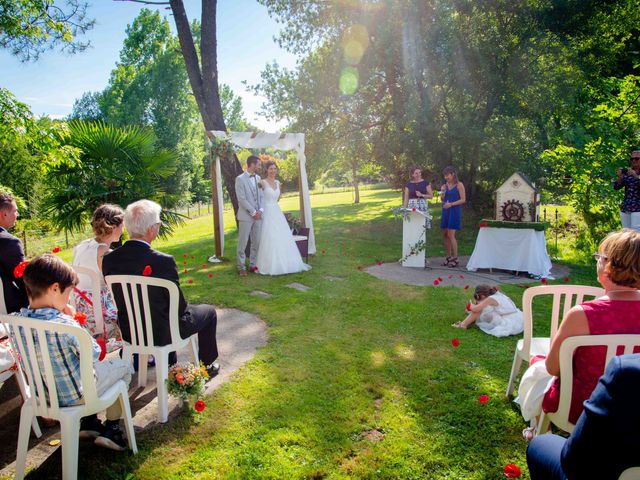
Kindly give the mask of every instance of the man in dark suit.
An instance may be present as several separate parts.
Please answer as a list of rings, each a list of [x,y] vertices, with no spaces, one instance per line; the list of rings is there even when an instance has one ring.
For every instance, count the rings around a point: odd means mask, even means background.
[[[597,480],[617,479],[626,468],[640,466],[640,409],[638,405],[640,398],[640,354],[613,357],[590,398],[584,404],[584,410],[574,430],[568,439],[552,434],[544,434],[533,439],[527,450],[527,459],[531,480],[599,479]]]
[[[161,224],[160,218],[161,206],[149,200],[141,200],[129,205],[125,210],[124,223],[131,239],[122,246],[103,256],[103,275],[143,275],[170,280],[179,286],[177,266],[173,257],[152,249],[151,244],[158,234]],[[200,360],[206,365],[211,377],[218,373],[219,366],[215,361],[218,355],[216,339],[216,326],[217,320],[215,308],[210,305],[188,305],[179,287],[179,323],[180,335],[185,338],[198,332]],[[169,323],[169,295],[166,290],[150,287],[149,296],[152,312],[152,326],[155,345],[165,345],[171,342]],[[118,311],[119,322],[124,340],[130,340],[129,324],[122,292],[115,289],[114,296]],[[175,363],[175,354],[171,354],[170,363]]]
[[[16,221],[19,214],[15,200],[12,194],[4,191],[0,191],[0,275],[2,283],[6,307],[8,313],[19,311],[20,308],[28,306],[28,301],[22,278],[18,279],[14,278],[14,270],[16,266],[24,260],[24,251],[21,241],[16,237],[10,234],[7,230],[15,226]]]

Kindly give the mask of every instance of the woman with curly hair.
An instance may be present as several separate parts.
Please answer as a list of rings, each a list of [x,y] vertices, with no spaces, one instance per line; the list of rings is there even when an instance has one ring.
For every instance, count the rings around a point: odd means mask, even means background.
[[[83,241],[74,248],[72,265],[86,268],[98,273],[101,280],[101,297],[99,301],[102,307],[103,317],[106,330],[106,339],[120,336],[117,321],[117,309],[104,280],[102,272],[102,260],[105,254],[110,251],[110,245],[120,239],[124,226],[124,211],[119,206],[110,204],[102,204],[94,212],[91,223],[95,237]],[[104,331],[97,331],[92,306],[95,301],[92,297],[91,280],[87,275],[78,274],[79,282],[73,294],[77,310],[87,314],[87,322],[86,327],[93,336],[102,336]]]

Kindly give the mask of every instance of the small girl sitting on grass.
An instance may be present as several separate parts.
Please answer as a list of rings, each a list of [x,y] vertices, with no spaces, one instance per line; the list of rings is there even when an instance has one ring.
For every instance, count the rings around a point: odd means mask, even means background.
[[[477,286],[474,293],[475,304],[469,303],[467,307],[468,315],[463,321],[457,322],[452,325],[457,328],[465,329],[475,322],[478,327],[484,332],[497,337],[501,337],[518,334],[523,331],[523,314],[515,305],[511,299],[501,292],[494,286],[483,284]]]
[[[79,325],[73,318],[75,311],[68,303],[70,294],[78,280],[75,270],[55,255],[43,254],[31,260],[24,270],[24,281],[29,302],[29,307],[20,309],[19,315],[48,322],[70,325]],[[50,341],[48,345],[60,407],[74,406],[83,402],[83,396],[80,383],[80,371],[79,342],[73,334],[56,334],[55,341]],[[80,438],[95,438],[95,444],[118,451],[124,450],[127,445],[119,425],[121,414],[120,402],[118,400],[106,410],[106,424],[102,425],[95,414],[81,419]],[[130,364],[118,358],[98,361],[102,349],[92,337],[94,370],[97,393],[101,395],[118,380],[123,379],[128,385],[133,371]]]

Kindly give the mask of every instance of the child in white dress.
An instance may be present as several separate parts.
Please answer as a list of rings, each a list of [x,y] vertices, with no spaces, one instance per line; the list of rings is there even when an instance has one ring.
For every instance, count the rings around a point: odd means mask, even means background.
[[[487,285],[480,285],[475,288],[474,298],[477,303],[466,306],[469,314],[463,321],[454,323],[453,327],[465,329],[475,322],[478,327],[484,332],[497,337],[502,337],[512,335],[517,335],[523,331],[523,314],[515,305],[511,299],[494,287]]]

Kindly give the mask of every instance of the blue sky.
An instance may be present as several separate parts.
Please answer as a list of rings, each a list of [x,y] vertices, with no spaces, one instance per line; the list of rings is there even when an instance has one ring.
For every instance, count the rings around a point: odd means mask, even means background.
[[[132,22],[142,8],[157,8],[168,17],[173,30],[173,20],[169,11],[161,7],[146,6],[136,3],[107,0],[94,0],[89,2],[89,15],[97,21],[96,26],[86,36],[93,45],[87,51],[71,56],[54,51],[45,52],[36,63],[23,64],[5,51],[0,51],[0,86],[8,89],[21,101],[29,105],[35,114],[59,118],[70,114],[75,99],[79,98],[84,92],[104,89],[117,60],[125,35],[126,26]],[[277,59],[279,64],[290,67],[295,66],[295,57],[279,48],[272,38],[279,32],[279,25],[269,17],[266,8],[252,0],[219,0],[217,19],[218,43],[218,67],[221,82],[230,85],[236,94],[242,97],[245,114],[251,123],[266,131],[275,131],[284,125],[262,118],[258,114],[262,100],[246,90],[241,82],[245,80],[250,84],[259,83],[260,72],[267,63]],[[200,18],[200,0],[184,0],[189,19]]]

